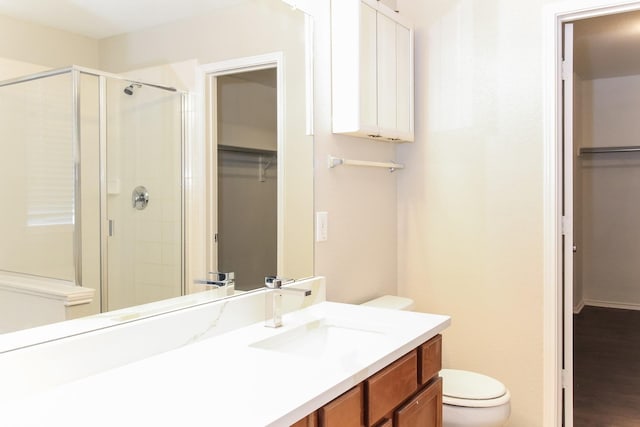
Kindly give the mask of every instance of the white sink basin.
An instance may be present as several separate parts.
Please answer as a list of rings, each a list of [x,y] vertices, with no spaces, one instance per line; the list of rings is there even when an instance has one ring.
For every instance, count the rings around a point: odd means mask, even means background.
[[[251,347],[274,351],[312,358],[331,358],[342,357],[346,354],[358,353],[360,349],[365,348],[370,344],[386,340],[384,332],[368,328],[340,319],[325,318],[325,319],[314,320],[290,330],[266,339],[258,341],[250,345]]]

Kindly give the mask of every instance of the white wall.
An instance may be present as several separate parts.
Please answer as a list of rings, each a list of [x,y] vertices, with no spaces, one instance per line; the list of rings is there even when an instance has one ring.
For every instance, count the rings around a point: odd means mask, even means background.
[[[98,44],[97,40],[60,30],[22,21],[5,16],[0,15],[0,57],[11,58],[19,61],[42,65],[48,68],[59,68],[74,65],[81,65],[87,67],[98,68]]]
[[[444,366],[479,371],[502,380],[512,393],[511,426],[538,427],[542,425],[543,329],[543,250],[542,208],[543,170],[541,76],[542,6],[549,1],[398,0],[399,9],[414,22],[416,30],[416,143],[398,147],[399,159],[408,167],[398,175],[398,281],[400,294],[415,298],[418,310],[452,315],[452,326],[444,333],[443,352]]]
[[[582,203],[578,206],[583,224],[580,244],[582,284],[585,304],[635,307],[640,309],[640,285],[637,279],[640,272],[637,261],[640,257],[640,228],[638,220],[640,211],[640,154],[634,153],[587,155],[579,157],[576,166],[580,175],[583,194]],[[581,89],[584,102],[581,121],[583,135],[582,146],[637,146],[640,133],[640,76],[632,76],[582,81]]]

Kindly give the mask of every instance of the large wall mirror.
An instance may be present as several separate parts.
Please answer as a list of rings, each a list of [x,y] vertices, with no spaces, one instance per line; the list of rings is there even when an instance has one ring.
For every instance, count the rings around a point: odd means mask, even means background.
[[[3,202],[0,230],[0,334],[51,322],[168,301],[171,308],[182,298],[198,302],[230,296],[262,287],[266,274],[298,279],[313,276],[313,143],[308,124],[310,76],[308,70],[310,17],[280,0],[230,0],[154,2],[142,1],[53,0],[38,3],[10,0],[0,2],[0,35],[13,42],[0,46],[0,196]],[[61,295],[80,284],[86,292],[58,318],[37,304],[52,286],[51,294]],[[229,277],[212,273],[236,273],[231,287]],[[24,320],[29,311],[35,318]]]

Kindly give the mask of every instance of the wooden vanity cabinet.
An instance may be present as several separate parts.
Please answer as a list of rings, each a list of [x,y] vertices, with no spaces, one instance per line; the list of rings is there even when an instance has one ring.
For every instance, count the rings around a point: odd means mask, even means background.
[[[423,389],[407,402],[394,412],[393,420],[394,418],[393,427],[399,427],[436,426],[442,426],[442,378],[438,377],[431,381],[427,387]]]
[[[325,427],[360,427],[364,425],[364,385],[362,383],[340,396],[318,410],[318,415],[319,425]]]
[[[442,367],[441,361],[442,359],[442,336],[440,335],[435,336],[435,337],[418,347],[418,353],[419,361],[418,370],[419,384],[423,385],[426,384],[437,376]]]
[[[310,414],[302,419],[291,425],[291,427],[318,427],[317,418],[317,412],[312,412],[314,413]]]
[[[388,414],[392,413],[394,409],[414,393],[418,388],[417,373],[418,361],[417,350],[414,350],[409,353],[388,366],[365,381],[367,389],[367,417],[369,426],[373,425],[382,419]]]
[[[353,388],[293,425],[295,427],[442,427],[442,380],[438,375],[441,368],[442,340],[441,336],[437,335],[392,363]]]

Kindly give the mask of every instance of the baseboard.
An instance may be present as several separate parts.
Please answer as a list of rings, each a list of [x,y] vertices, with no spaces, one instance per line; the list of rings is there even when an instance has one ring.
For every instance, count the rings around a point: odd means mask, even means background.
[[[585,304],[584,300],[581,300],[574,308],[573,310],[574,314],[579,314],[585,306]]]
[[[593,306],[598,307],[619,309],[634,310],[640,310],[640,303],[626,303],[605,301],[595,300],[591,300],[587,299],[583,301],[583,306]]]

